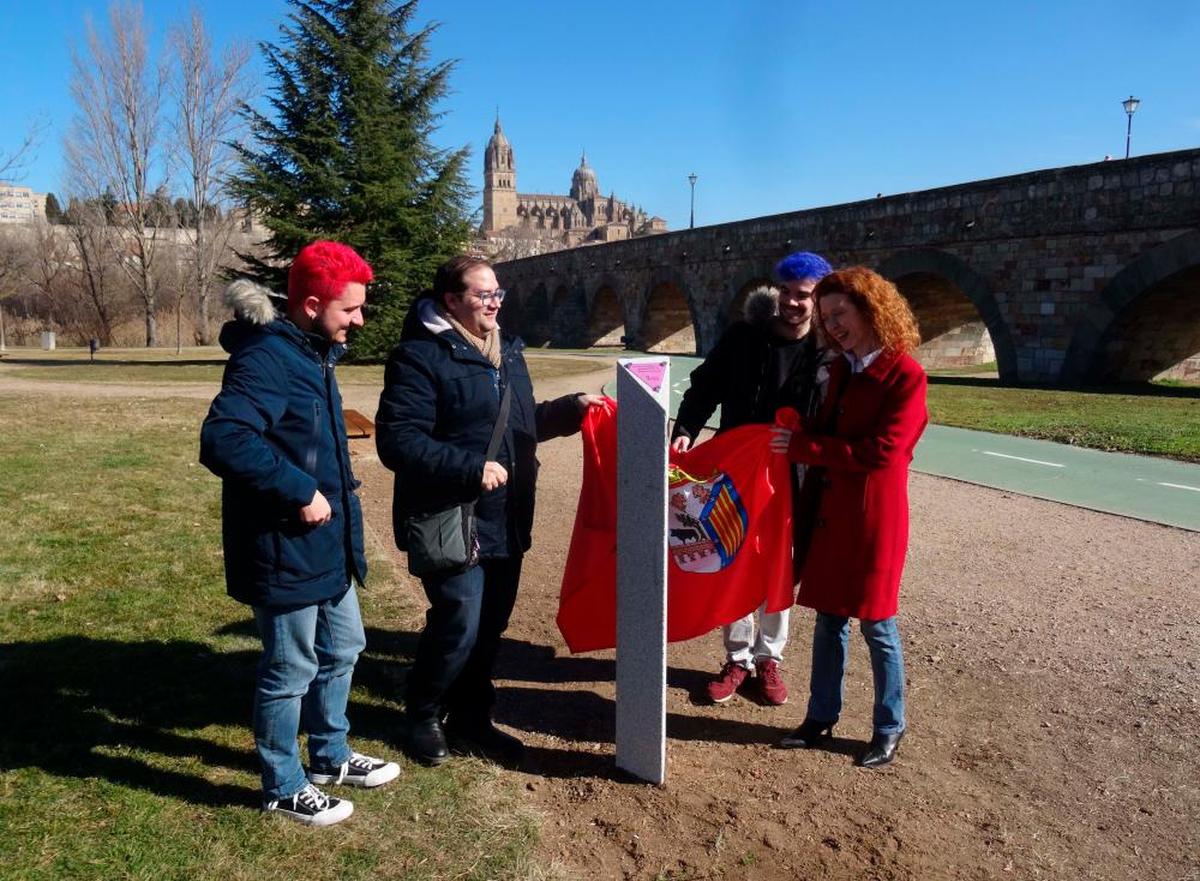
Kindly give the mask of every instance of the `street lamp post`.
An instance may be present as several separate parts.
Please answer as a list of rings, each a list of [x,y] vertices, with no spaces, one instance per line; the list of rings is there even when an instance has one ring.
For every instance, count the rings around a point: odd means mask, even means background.
[[[694,203],[695,187],[698,177],[693,171],[687,178],[690,184],[691,190],[691,202],[689,228],[694,228]]]
[[[1131,127],[1133,114],[1138,108],[1141,100],[1131,95],[1121,103],[1127,115],[1127,128],[1126,149],[1125,158],[1128,159],[1130,155]]]

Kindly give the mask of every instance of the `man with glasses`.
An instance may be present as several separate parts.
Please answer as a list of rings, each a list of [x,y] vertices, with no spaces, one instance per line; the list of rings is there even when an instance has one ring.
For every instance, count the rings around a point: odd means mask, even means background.
[[[375,425],[380,460],[396,474],[392,517],[398,543],[403,543],[410,519],[474,502],[478,562],[464,569],[450,569],[420,576],[430,605],[406,686],[407,750],[417,761],[436,766],[447,759],[450,746],[514,765],[522,756],[523,744],[493,724],[493,665],[516,598],[523,554],[530,548],[537,472],[536,446],[539,441],[578,432],[585,409],[603,399],[580,393],[536,404],[520,338],[501,333],[497,317],[505,296],[488,261],[460,255],[438,268],[433,287],[414,303],[406,319],[399,344],[389,358]],[[491,453],[493,430],[498,424],[498,442]]]
[[[747,423],[772,423],[778,407],[793,406],[805,416],[815,412],[820,393],[816,370],[824,355],[811,328],[813,307],[812,292],[817,282],[832,270],[828,262],[817,254],[797,251],[776,264],[777,289],[761,288],[752,292],[745,303],[744,319],[731,325],[701,365],[691,373],[689,388],[682,399],[672,436],[672,448],[687,451],[718,406],[722,409],[718,433]],[[716,703],[727,703],[752,676],[760,699],[768,705],[781,705],[787,701],[787,689],[778,669],[788,637],[789,609],[769,614],[764,607],[722,628],[726,659],[718,676],[707,685],[707,698]],[[794,471],[793,491],[797,500],[803,466]],[[804,534],[804,517],[795,516],[798,537]]]

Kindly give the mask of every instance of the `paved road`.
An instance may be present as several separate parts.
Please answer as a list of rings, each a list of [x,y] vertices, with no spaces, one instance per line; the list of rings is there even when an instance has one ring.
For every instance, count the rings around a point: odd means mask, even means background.
[[[918,445],[913,466],[918,471],[1100,511],[1200,531],[1200,466],[1164,459],[1084,449],[1055,443],[931,424]],[[688,375],[701,360],[693,357],[671,357],[672,409],[673,416],[688,384]]]

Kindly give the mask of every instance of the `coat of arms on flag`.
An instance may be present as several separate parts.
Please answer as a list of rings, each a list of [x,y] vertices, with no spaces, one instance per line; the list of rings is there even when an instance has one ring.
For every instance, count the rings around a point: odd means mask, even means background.
[[[668,544],[673,561],[683,571],[698,573],[714,573],[731,564],[746,536],[748,524],[747,514],[732,480],[727,474],[719,472],[707,480],[698,480],[677,467],[671,467],[668,475],[669,495],[669,529]]]
[[[753,424],[731,429],[683,453],[669,451],[666,552],[675,563],[667,562],[667,640],[691,639],[748,614],[765,603],[768,611],[780,611],[794,602],[791,466],[786,457],[769,451],[770,425]],[[561,586],[558,625],[572,653],[614,647],[616,639],[617,498],[617,403],[607,399],[602,407],[591,407],[584,415],[582,431],[584,450],[580,500]]]

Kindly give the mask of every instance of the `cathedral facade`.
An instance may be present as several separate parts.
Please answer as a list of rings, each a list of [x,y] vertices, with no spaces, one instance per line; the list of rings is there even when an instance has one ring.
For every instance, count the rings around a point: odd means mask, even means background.
[[[513,151],[497,117],[493,133],[486,147],[484,163],[483,218],[480,234],[484,248],[500,259],[512,259],[584,244],[615,241],[666,231],[666,223],[660,217],[651,217],[639,207],[618,199],[612,194],[601,196],[595,171],[587,163],[585,154],[573,174],[568,195],[518,193],[516,186],[516,169]]]

